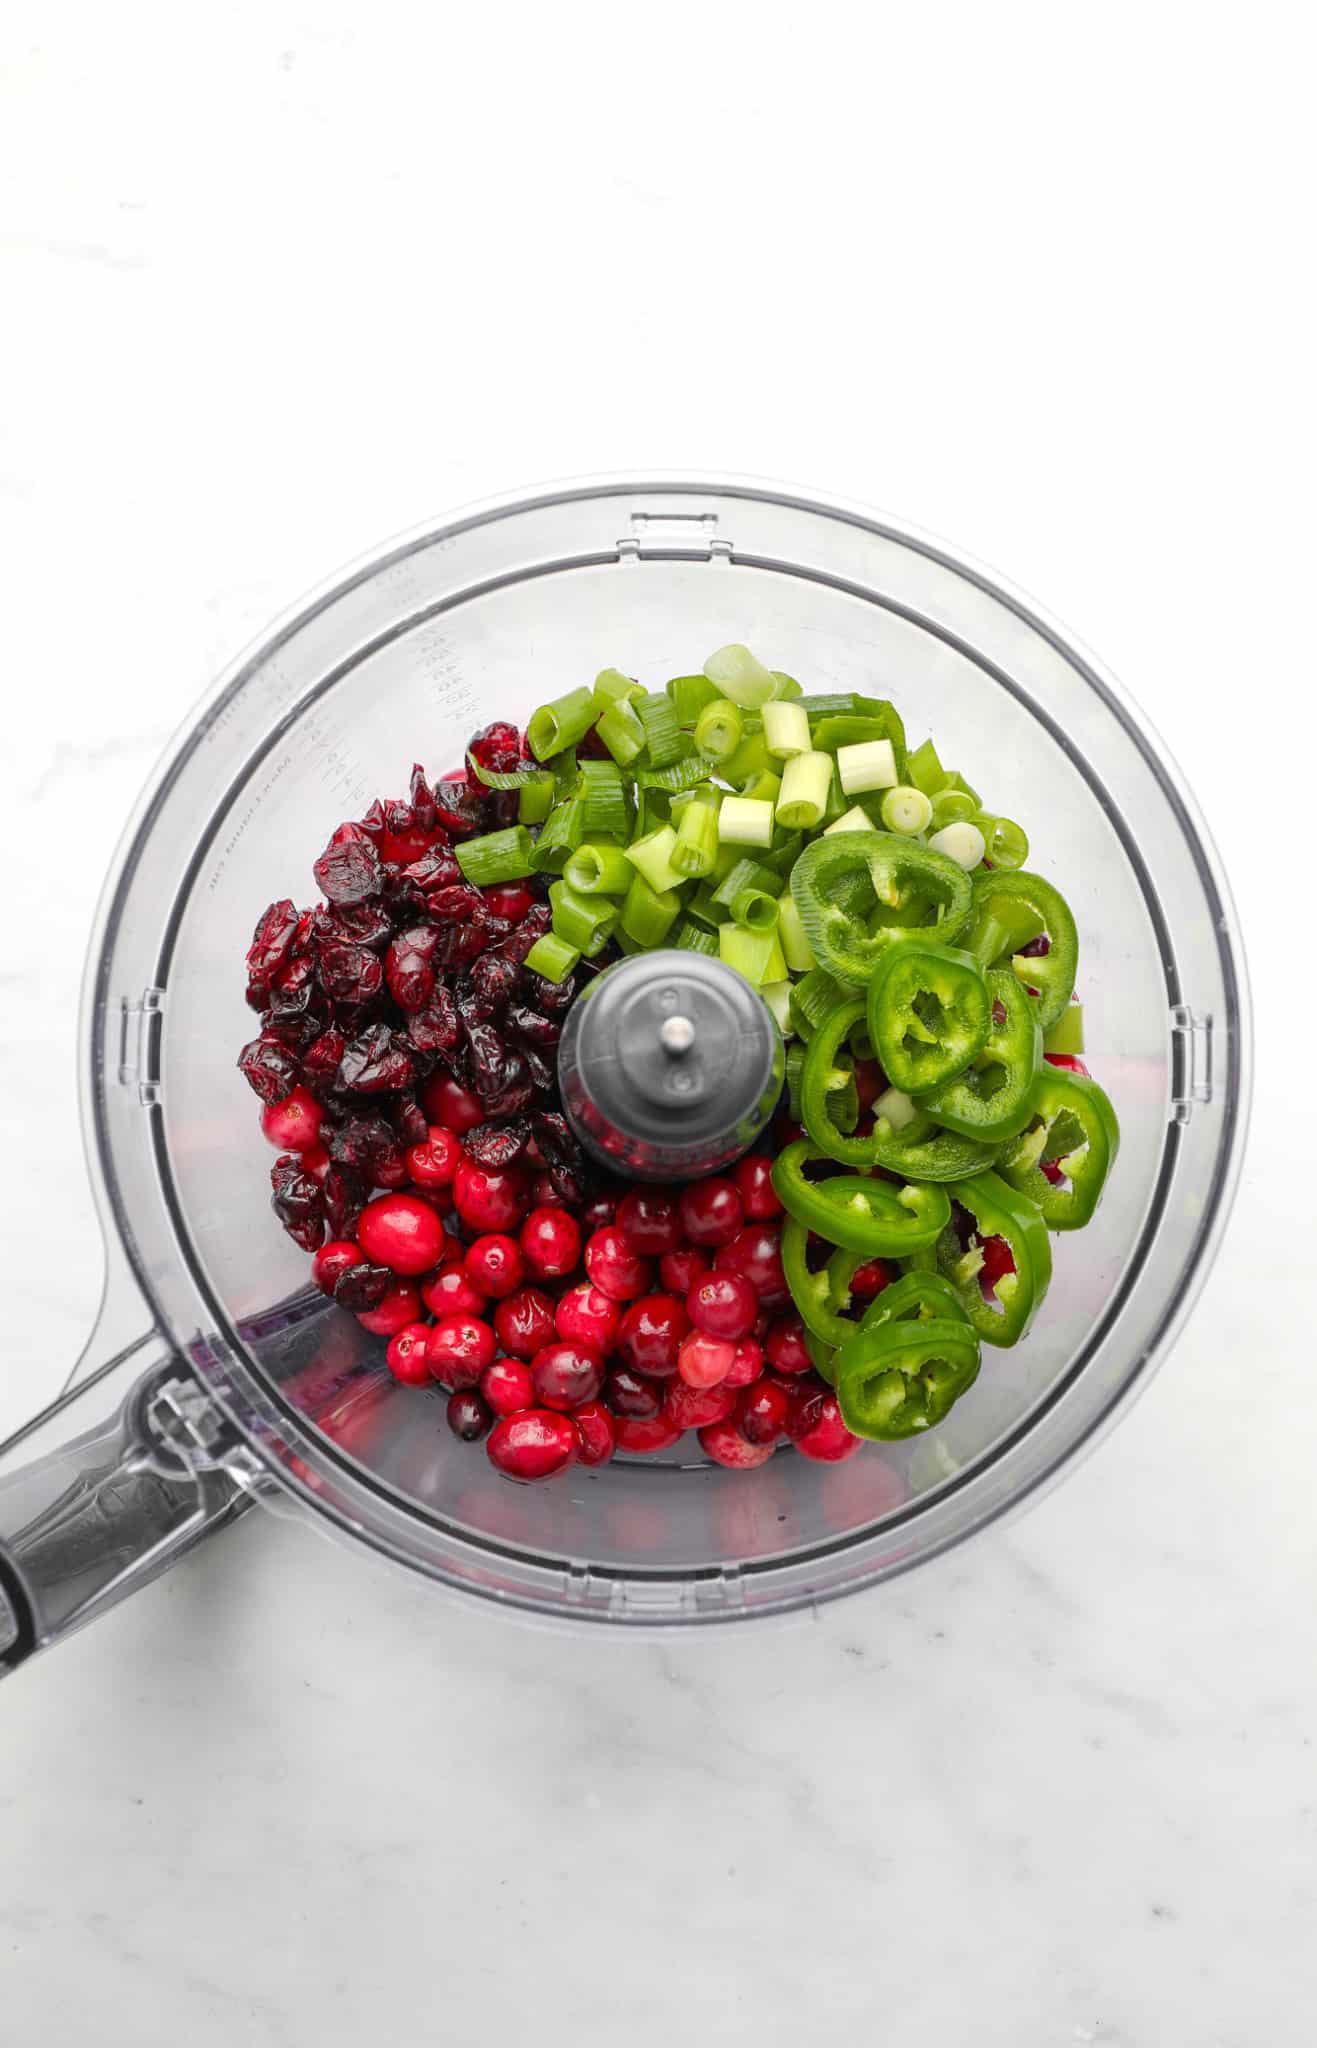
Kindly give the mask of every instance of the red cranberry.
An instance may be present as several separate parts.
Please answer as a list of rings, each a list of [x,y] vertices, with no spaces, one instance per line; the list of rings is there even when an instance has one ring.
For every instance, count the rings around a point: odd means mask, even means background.
[[[677,1371],[688,1385],[704,1388],[718,1384],[726,1378],[736,1358],[736,1346],[732,1343],[696,1331],[685,1339],[678,1352]]]
[[[737,1343],[751,1333],[758,1314],[757,1297],[748,1279],[740,1272],[720,1269],[700,1280],[687,1296],[686,1307],[691,1321],[697,1329],[711,1336]]]
[[[681,1242],[682,1232],[675,1201],[666,1193],[652,1187],[634,1187],[624,1196],[617,1209],[616,1220],[618,1227],[625,1232],[636,1252],[646,1257],[656,1257],[677,1250]]]
[[[387,1365],[396,1378],[405,1384],[419,1386],[430,1384],[432,1379],[427,1359],[428,1324],[417,1321],[406,1325],[391,1338],[386,1351]]]
[[[768,1333],[764,1348],[768,1362],[780,1373],[794,1375],[810,1371],[813,1363],[806,1341],[805,1326],[799,1318],[791,1317],[775,1322]]]
[[[982,1240],[983,1263],[979,1274],[980,1284],[985,1291],[990,1291],[999,1280],[1016,1272],[1016,1263],[1006,1238],[994,1235]]]
[[[432,1375],[446,1384],[456,1387],[477,1385],[485,1368],[494,1360],[496,1349],[494,1333],[488,1324],[469,1315],[447,1315],[433,1326],[427,1344],[427,1354]]]
[[[516,1227],[521,1219],[525,1203],[525,1177],[514,1168],[505,1170],[484,1168],[464,1158],[458,1167],[453,1185],[455,1205],[459,1216],[470,1229],[477,1231],[504,1231]]]
[[[794,1436],[795,1446],[804,1457],[823,1462],[840,1462],[860,1450],[862,1440],[848,1429],[842,1419],[836,1395],[828,1390],[819,1405],[816,1418],[808,1430]]]
[[[640,1256],[625,1233],[617,1226],[606,1226],[593,1234],[585,1244],[584,1261],[588,1276],[600,1290],[614,1300],[630,1301],[645,1293],[652,1279],[652,1265]]]
[[[407,1170],[414,1183],[428,1189],[447,1189],[451,1184],[461,1157],[461,1148],[455,1135],[440,1125],[431,1125],[426,1143],[411,1146],[406,1153]]]
[[[493,885],[482,890],[482,894],[493,916],[505,919],[514,924],[519,923],[533,907],[535,900],[521,882]]]
[[[656,1377],[665,1377],[676,1373],[678,1348],[690,1329],[690,1320],[681,1302],[667,1295],[656,1294],[646,1296],[630,1305],[622,1317],[615,1345],[617,1355],[636,1372]]]
[[[561,1295],[555,1311],[555,1323],[558,1335],[564,1339],[582,1341],[591,1345],[605,1358],[611,1352],[621,1319],[620,1307],[590,1282],[583,1282]]]
[[[1057,1160],[1042,1159],[1038,1162],[1040,1170],[1051,1185],[1057,1186],[1063,1185],[1066,1177]],[[304,1155],[304,1166],[309,1155]]]
[[[763,1221],[780,1214],[783,1206],[774,1190],[771,1179],[772,1160],[764,1154],[751,1154],[738,1162],[734,1172],[734,1180],[746,1220]]]
[[[380,1197],[368,1204],[359,1218],[357,1229],[360,1246],[368,1259],[405,1275],[416,1275],[427,1271],[437,1263],[446,1241],[442,1222],[429,1205],[414,1196],[394,1193]]]
[[[858,1267],[851,1279],[850,1290],[853,1300],[866,1303],[876,1298],[890,1282],[890,1276],[884,1263],[878,1259],[871,1259]]]
[[[531,1186],[530,1197],[534,1208],[564,1206],[564,1197],[554,1185],[552,1177],[545,1169],[535,1174]]]
[[[557,1410],[570,1410],[597,1398],[603,1385],[604,1371],[601,1356],[593,1348],[580,1343],[560,1340],[547,1346],[536,1355],[531,1367],[535,1395],[540,1405]]]
[[[790,1396],[782,1382],[765,1377],[743,1391],[738,1398],[737,1422],[744,1436],[753,1444],[774,1444],[784,1435],[791,1408]]]
[[[536,1206],[526,1218],[521,1228],[519,1241],[528,1271],[537,1278],[563,1278],[573,1272],[579,1262],[581,1239],[576,1219],[564,1208]]]
[[[450,1261],[441,1266],[437,1273],[424,1282],[421,1291],[426,1305],[436,1317],[458,1314],[482,1315],[486,1306],[486,1298],[473,1284],[462,1262]]]
[[[460,1135],[485,1120],[485,1111],[478,1097],[445,1073],[431,1078],[422,1092],[422,1105],[428,1120]]]
[[[1090,1078],[1090,1071],[1082,1060],[1076,1056],[1047,1052],[1044,1056],[1047,1062],[1060,1069],[1076,1073]]]
[[[579,1461],[586,1466],[598,1466],[612,1458],[616,1444],[614,1419],[601,1401],[586,1402],[574,1411],[572,1418],[580,1442]]]
[[[421,1305],[417,1289],[409,1283],[403,1283],[389,1289],[375,1306],[358,1313],[357,1319],[361,1326],[374,1335],[392,1337],[407,1325],[418,1320]]]
[[[678,1378],[667,1387],[664,1394],[663,1413],[669,1421],[683,1430],[702,1427],[727,1419],[734,1411],[739,1397],[736,1391],[723,1384],[708,1388],[693,1388]]]
[[[750,1443],[733,1420],[724,1420],[701,1428],[698,1433],[699,1442],[706,1455],[722,1466],[736,1470],[749,1470],[764,1464],[773,1455],[773,1445],[769,1443]]]
[[[500,1358],[487,1365],[480,1376],[479,1389],[485,1402],[495,1415],[504,1416],[528,1409],[536,1404],[531,1371],[524,1361],[511,1358]]]
[[[316,1145],[323,1117],[322,1105],[307,1087],[298,1085],[283,1100],[266,1105],[261,1114],[261,1127],[266,1139],[280,1151],[304,1152]]]
[[[659,1261],[659,1273],[662,1286],[670,1293],[683,1300],[702,1277],[713,1269],[710,1257],[696,1247],[681,1247],[675,1251],[664,1255]]]
[[[831,1390],[815,1371],[787,1381],[789,1410],[785,1432],[793,1442],[810,1431],[820,1419],[824,1402]]]
[[[514,1293],[523,1280],[523,1260],[517,1241],[509,1235],[487,1234],[477,1238],[468,1249],[464,1261],[464,1268],[473,1285],[488,1296],[500,1300]]]
[[[715,1247],[728,1245],[741,1228],[744,1219],[741,1200],[733,1181],[715,1177],[687,1185],[679,1199],[679,1215],[684,1234],[690,1243]]]
[[[323,1182],[333,1163],[327,1149],[318,1143],[303,1151],[299,1156],[302,1172],[311,1175],[319,1181]]]
[[[472,1442],[480,1440],[488,1431],[493,1420],[491,1411],[478,1393],[472,1389],[459,1389],[451,1394],[446,1405],[446,1418],[449,1428],[461,1441]]]
[[[630,1367],[618,1366],[608,1373],[603,1390],[605,1402],[615,1416],[637,1419],[650,1418],[657,1415],[662,1407],[663,1389],[657,1384],[636,1373]]]
[[[743,1273],[761,1299],[767,1301],[784,1296],[787,1292],[781,1261],[778,1231],[772,1224],[752,1223],[737,1233],[718,1253],[714,1264],[719,1268],[729,1268]]]
[[[758,1342],[752,1339],[745,1339],[736,1345],[733,1363],[722,1384],[730,1389],[739,1389],[752,1384],[762,1374],[764,1363],[764,1354]]]
[[[517,1358],[528,1360],[553,1339],[555,1329],[553,1304],[549,1296],[537,1289],[523,1287],[499,1303],[494,1314],[494,1326],[501,1349]]]
[[[682,1430],[661,1413],[649,1418],[619,1417],[614,1424],[616,1449],[633,1455],[651,1455],[668,1448],[680,1440]]]
[[[615,1218],[617,1204],[615,1196],[603,1194],[596,1196],[582,1207],[580,1214],[583,1228],[589,1233],[612,1224]]]
[[[524,1482],[547,1479],[566,1468],[577,1454],[580,1440],[569,1416],[542,1409],[530,1409],[497,1421],[487,1441],[487,1455],[496,1468],[507,1477]]]
[[[358,1246],[349,1240],[332,1240],[320,1248],[313,1258],[311,1271],[314,1282],[326,1295],[332,1296],[337,1282],[344,1272],[354,1266],[365,1262]]]

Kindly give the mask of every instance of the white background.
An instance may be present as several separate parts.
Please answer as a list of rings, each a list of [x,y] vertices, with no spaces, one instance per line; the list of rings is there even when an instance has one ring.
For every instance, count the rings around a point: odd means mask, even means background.
[[[1167,736],[1219,839],[1248,936],[1259,1022],[1255,1133],[1232,1233],[1187,1336],[1121,1431],[1028,1518],[913,1577],[793,1627],[649,1644],[523,1628],[257,1517],[0,1693],[0,2033],[13,2043],[298,2044],[709,2041],[1245,2048],[1304,2037],[1313,2001],[1315,1420],[1312,1270],[1313,480],[1310,75],[1289,6],[645,6],[59,5],[13,16],[0,60],[0,997],[6,1079],[0,1221],[7,1328],[0,1425],[56,1391],[95,1308],[99,1260],[73,1091],[75,1011],[86,929],[118,829],[158,749],[221,664],[310,583],[386,534],[474,496],[570,473],[661,467],[775,474],[886,507],[998,566],[1097,648]]]

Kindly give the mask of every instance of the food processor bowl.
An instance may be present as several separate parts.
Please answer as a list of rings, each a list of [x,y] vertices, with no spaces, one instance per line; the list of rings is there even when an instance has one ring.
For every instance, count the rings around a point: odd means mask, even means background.
[[[1238,928],[1217,858],[1165,748],[1109,677],[1033,605],[937,543],[863,510],[745,481],[586,481],[480,507],[392,543],[309,599],[232,668],[168,752],[127,835],[105,892],[86,979],[82,1071],[87,1148],[108,1241],[103,1317],[63,1397],[0,1453],[0,1669],[90,1617],[254,1498],[285,1507],[453,1587],[547,1614],[647,1625],[749,1618],[836,1597],[928,1559],[1034,1495],[1098,1436],[1167,1352],[1219,1244],[1240,1162],[1248,1098],[1248,1010]],[[1029,835],[1035,861],[1067,895],[1078,920],[1088,1057],[1122,1121],[1121,1159],[1090,1228],[1055,1240],[1055,1281],[1027,1343],[987,1358],[977,1383],[931,1436],[821,1466],[784,1447],[756,1472],[729,1472],[704,1461],[690,1437],[659,1459],[619,1459],[536,1488],[514,1486],[445,1428],[441,1396],[393,1382],[380,1343],[310,1287],[307,1262],[273,1221],[256,1102],[233,1062],[254,1024],[243,998],[243,955],[259,912],[275,897],[310,900],[309,866],[336,824],[404,786],[414,757],[436,775],[460,763],[468,734],[495,715],[515,720],[611,663],[659,683],[730,640],[745,641],[809,688],[891,695],[916,742],[928,732]]]

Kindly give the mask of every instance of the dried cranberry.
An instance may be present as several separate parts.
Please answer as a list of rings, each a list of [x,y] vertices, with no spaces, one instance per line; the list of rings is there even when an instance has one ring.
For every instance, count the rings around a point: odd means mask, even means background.
[[[429,1135],[429,1125],[424,1113],[414,1095],[408,1094],[401,1096],[393,1108],[393,1123],[401,1144],[408,1149],[427,1142]]]
[[[484,829],[488,831],[501,829],[516,825],[519,815],[519,796],[516,790],[506,791],[490,791],[486,797],[485,806]]]
[[[339,1306],[353,1313],[360,1313],[376,1306],[395,1284],[396,1277],[388,1267],[364,1262],[350,1267],[339,1277],[334,1290],[334,1299]]]
[[[482,1096],[482,1109],[487,1119],[514,1117],[529,1109],[536,1099],[537,1086],[528,1069],[525,1057],[520,1052],[512,1052],[508,1057],[503,1084],[495,1094]]]
[[[345,1051],[337,1074],[337,1086],[342,1089],[371,1094],[409,1088],[415,1077],[414,1065],[402,1041],[384,1023],[376,1023],[351,1041]]]
[[[406,1028],[407,1036],[419,1051],[426,1053],[448,1053],[458,1044],[459,1026],[456,1007],[452,993],[446,983],[437,983],[427,1006],[409,1016]]]
[[[267,1104],[284,1099],[300,1079],[301,1069],[295,1056],[279,1041],[263,1033],[243,1047],[238,1057],[237,1066],[262,1102]]]
[[[395,1174],[399,1186],[406,1178],[405,1151],[388,1123],[379,1116],[359,1115],[349,1117],[329,1133],[325,1140],[331,1159],[360,1173],[369,1185],[388,1185]]]
[[[351,1236],[365,1203],[365,1188],[357,1175],[344,1166],[331,1164],[322,1183],[328,1225],[335,1238],[346,1238]]]
[[[520,1055],[524,1062],[527,1082],[541,1094],[551,1093],[555,1085],[555,1068],[534,1048],[524,1047]]]
[[[295,1015],[305,1011],[310,1003],[314,987],[314,969],[312,961],[308,956],[290,961],[274,975],[269,992],[270,1009],[276,1017]]]
[[[524,1117],[515,1117],[501,1123],[484,1122],[468,1132],[463,1140],[463,1148],[469,1158],[486,1167],[502,1167],[510,1165],[524,1155],[530,1136],[530,1124]]]
[[[357,905],[335,907],[315,913],[314,930],[317,938],[339,940],[377,950],[385,944],[391,935],[393,927],[386,910],[380,902],[374,900]]]
[[[455,837],[468,836],[481,830],[483,823],[483,792],[473,788],[465,779],[444,778],[433,791],[436,822]]]
[[[435,991],[433,960],[440,934],[435,925],[415,925],[398,934],[390,943],[385,961],[385,973],[390,992],[401,1009],[410,1012],[421,1012],[430,1001]]]
[[[527,987],[531,1002],[544,1011],[555,1013],[566,1010],[577,993],[578,981],[577,974],[575,969],[556,984],[537,974],[523,972],[523,982]]]
[[[468,744],[468,753],[485,771],[503,773],[515,771],[521,763],[521,737],[518,727],[506,721],[497,721],[483,728],[472,737]]]
[[[333,1026],[313,1040],[304,1056],[303,1063],[307,1080],[313,1087],[328,1088],[333,1082],[346,1046],[346,1039],[343,1033]]]
[[[417,762],[412,769],[410,781],[410,794],[411,806],[417,826],[429,831],[436,825],[436,814],[434,797],[422,766]]]
[[[380,799],[375,798],[360,821],[360,829],[378,845],[385,828],[385,820],[384,807]]]
[[[424,901],[432,894],[463,880],[461,869],[446,841],[441,838],[438,842],[429,846],[422,854],[402,867],[388,892],[410,900]]]
[[[295,1154],[282,1155],[271,1170],[272,1205],[285,1230],[308,1253],[318,1250],[325,1238],[324,1200],[320,1183],[305,1170]]]
[[[541,1051],[550,1052],[556,1049],[561,1037],[562,1026],[557,1020],[517,1003],[509,1003],[504,1014],[504,1026],[509,1036]]]
[[[589,1192],[591,1179],[583,1152],[561,1113],[544,1111],[536,1114],[531,1119],[532,1132],[555,1190],[568,1206],[583,1206]]]
[[[499,953],[520,968],[533,946],[551,927],[551,912],[546,904],[538,904],[528,912],[514,931],[499,943]],[[540,977],[529,977],[536,981]]]
[[[255,989],[267,990],[274,976],[290,959],[299,924],[299,913],[290,899],[280,899],[269,906],[258,921],[246,957],[249,980]]]
[[[383,985],[383,968],[378,956],[362,945],[340,940],[321,938],[317,950],[317,969],[320,986],[333,1001],[340,1003],[366,1004],[378,996]]]
[[[474,963],[471,974],[472,991],[488,1016],[492,1016],[508,999],[513,992],[518,976],[518,968],[497,951],[488,951]]]

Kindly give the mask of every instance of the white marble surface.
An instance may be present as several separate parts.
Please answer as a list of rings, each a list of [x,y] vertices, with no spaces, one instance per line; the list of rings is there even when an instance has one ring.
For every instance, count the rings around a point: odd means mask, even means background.
[[[1286,8],[1194,16],[1117,4],[1093,25],[1050,7],[873,11],[861,42],[831,9],[469,10],[237,4],[206,14],[132,1],[111,11],[61,4],[24,12],[0,73],[0,554],[4,617],[0,1007],[8,1071],[0,1225],[8,1324],[0,1429],[54,1393],[94,1311],[98,1257],[71,1087],[81,950],[109,851],[154,753],[220,664],[304,586],[378,537],[451,503],[546,475],[662,464],[781,474],[888,505],[1002,567],[1098,646],[1170,738],[1219,835],[1251,940],[1260,1040],[1255,1136],[1232,1232],[1191,1327],[1146,1398],[1101,1451],[1025,1519],[896,1585],[790,1626],[653,1642],[542,1631],[458,1602],[261,1516],[0,1691],[0,2036],[13,2043],[266,2044],[589,2042],[892,2040],[907,2048],[1249,2048],[1302,2037],[1314,1997],[1313,1564],[1317,1542],[1307,1169],[1317,1132],[1305,1069],[1315,977],[1298,947],[1311,862],[1311,325],[1296,261],[1313,158]]]

